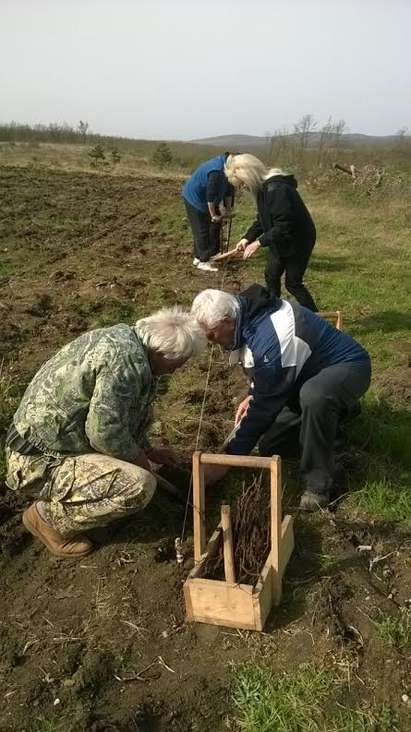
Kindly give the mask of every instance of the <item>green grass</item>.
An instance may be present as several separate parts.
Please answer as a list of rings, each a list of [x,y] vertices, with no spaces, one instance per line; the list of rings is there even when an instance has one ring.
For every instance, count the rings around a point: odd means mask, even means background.
[[[341,683],[329,669],[320,668],[312,664],[304,664],[286,674],[275,673],[269,666],[248,663],[233,669],[234,679],[232,699],[236,712],[236,722],[244,732],[395,732],[399,729],[396,718],[388,706],[351,709],[343,707],[338,702],[338,694],[341,688]]]
[[[33,732],[63,732],[62,721],[50,718],[41,718],[34,721]]]
[[[411,638],[411,609],[406,607],[400,608],[397,616],[385,616],[376,621],[379,634],[382,640],[390,647],[402,651],[410,644]]]
[[[0,256],[0,279],[3,278],[8,277],[14,273],[15,269],[15,265],[9,260],[1,255]]]
[[[406,469],[411,469],[411,419],[410,412],[406,405],[402,403],[401,395],[397,398],[395,406],[380,398],[374,390],[370,390],[362,401],[362,415],[351,424],[351,438],[355,444],[372,452],[392,459],[399,462]]]
[[[359,510],[371,516],[389,521],[406,521],[411,520],[411,494],[409,481],[402,483],[394,483],[383,477],[378,480],[367,480],[364,487],[350,495],[346,503],[350,508]]]
[[[322,704],[332,689],[333,681],[331,675],[325,670],[320,670],[310,664],[302,666],[291,674],[287,675],[275,674],[269,667],[248,664],[236,669],[233,701],[239,715],[239,721],[245,732],[287,732],[291,730],[298,732],[313,732],[319,729],[318,723],[322,716]]]
[[[332,732],[399,732],[400,730],[398,719],[394,712],[386,704],[376,709],[370,710],[346,710],[339,712],[332,722],[330,727],[324,728]]]

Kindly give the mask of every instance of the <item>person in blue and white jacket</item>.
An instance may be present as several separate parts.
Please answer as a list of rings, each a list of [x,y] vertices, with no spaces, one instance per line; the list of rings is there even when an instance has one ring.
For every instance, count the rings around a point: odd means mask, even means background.
[[[226,162],[234,156],[227,153],[217,156],[201,164],[183,186],[182,193],[188,219],[192,230],[194,241],[194,254],[193,265],[202,271],[215,272],[219,269],[213,263],[213,258],[220,250],[221,227],[223,219],[231,215],[234,198],[234,187],[228,182],[224,169]]]
[[[235,420],[236,428],[227,445],[226,453],[248,455],[258,443],[261,455],[286,454],[291,442],[301,447],[300,466],[303,493],[300,505],[302,509],[311,510],[328,505],[331,499],[335,472],[335,447],[341,420],[358,410],[358,401],[369,387],[371,375],[370,357],[360,344],[305,307],[277,298],[260,285],[254,284],[238,296],[212,288],[201,292],[193,302],[192,311],[209,340],[229,350],[231,363],[240,363],[249,379],[250,386],[248,394],[238,408]],[[219,466],[211,466],[207,476],[208,483],[216,482],[226,471]]]

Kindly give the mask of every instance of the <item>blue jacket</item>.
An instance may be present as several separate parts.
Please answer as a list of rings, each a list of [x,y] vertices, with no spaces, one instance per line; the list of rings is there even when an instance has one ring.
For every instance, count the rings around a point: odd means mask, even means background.
[[[309,379],[326,367],[347,362],[371,363],[369,355],[351,336],[338,330],[317,314],[299,305],[274,297],[264,288],[257,284],[252,286],[239,296],[240,310],[237,322],[232,362],[239,361],[251,381],[250,392],[252,396],[248,410],[226,449],[229,454],[249,454],[259,439],[273,423],[279,413],[286,404],[296,402],[302,385]]]
[[[207,186],[210,173],[219,172],[215,193],[216,203],[231,195],[231,187],[224,173],[224,166],[227,155],[220,155],[203,163],[197,168],[189,179],[185,183],[182,190],[182,194],[189,204],[201,212],[206,212],[208,208]]]

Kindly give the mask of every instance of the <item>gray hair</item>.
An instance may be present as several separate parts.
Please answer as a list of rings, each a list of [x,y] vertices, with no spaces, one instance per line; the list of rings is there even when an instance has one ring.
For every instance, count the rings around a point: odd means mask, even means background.
[[[215,289],[206,289],[197,295],[194,300],[192,305],[191,312],[198,322],[203,323],[208,327],[212,328],[227,318],[235,320],[240,310],[239,302],[235,296],[227,292]]]
[[[179,306],[162,309],[150,316],[138,320],[135,325],[135,330],[145,346],[151,350],[159,352],[168,360],[186,360],[193,356],[199,355],[206,347],[206,339],[198,324],[191,314],[186,312]]]
[[[261,188],[265,180],[273,175],[285,175],[286,173],[279,168],[274,168],[268,169],[262,161],[253,155],[244,152],[244,154],[230,155],[227,159],[225,165],[225,174],[228,180],[234,187],[238,187],[242,184],[255,196]]]

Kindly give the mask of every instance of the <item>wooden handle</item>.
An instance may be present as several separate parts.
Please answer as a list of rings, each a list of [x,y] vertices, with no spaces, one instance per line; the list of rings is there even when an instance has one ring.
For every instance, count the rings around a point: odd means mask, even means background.
[[[201,453],[197,450],[193,455],[193,519],[194,541],[194,559],[197,564],[200,560],[205,550],[206,542],[205,517],[205,499],[204,476],[200,463]]]
[[[342,315],[342,311],[338,310],[336,311],[321,311],[317,314],[322,318],[327,320],[330,319],[335,320],[335,327],[340,330],[342,330],[342,324],[343,320]]]
[[[227,504],[221,504],[221,523],[223,531],[223,552],[224,564],[225,578],[227,582],[236,583],[235,574],[234,554],[233,543],[233,539],[231,519],[231,507]]]
[[[271,466],[272,458],[255,456],[232,455],[226,454],[216,454],[200,453],[200,463],[205,464],[224,465],[230,467],[235,467],[264,468],[269,469]]]
[[[242,252],[238,252],[238,250],[234,249],[223,253],[219,254],[215,257],[213,261],[219,261],[236,256],[240,256],[238,255]]]

